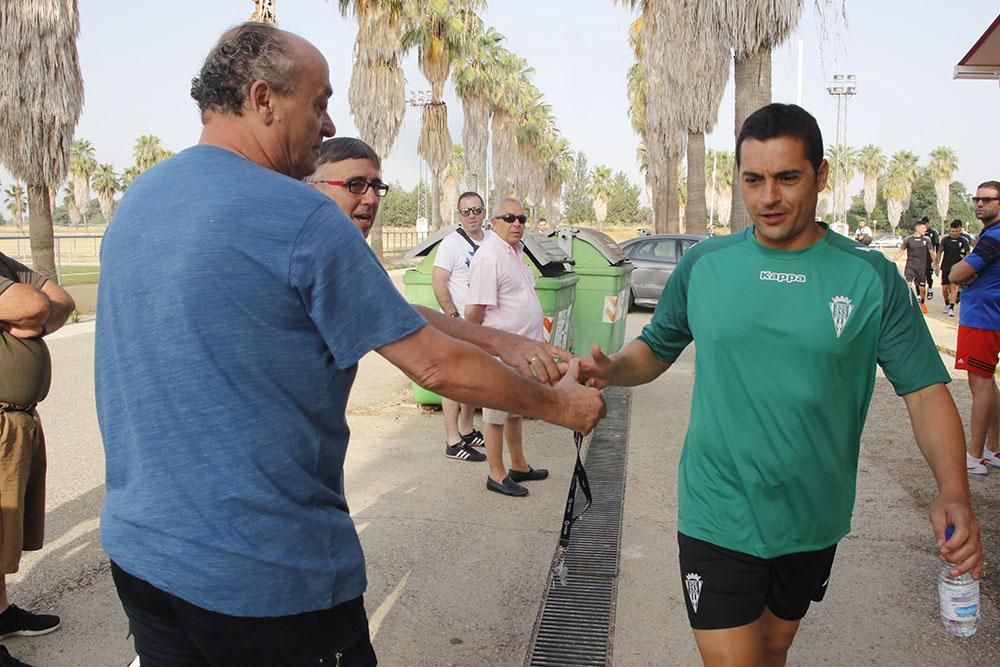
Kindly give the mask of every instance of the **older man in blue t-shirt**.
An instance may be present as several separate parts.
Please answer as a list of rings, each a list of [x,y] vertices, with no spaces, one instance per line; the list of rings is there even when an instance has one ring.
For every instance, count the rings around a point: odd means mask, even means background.
[[[336,131],[326,109],[331,90],[326,60],[308,41],[269,26],[250,23],[227,32],[209,55],[191,87],[205,126],[199,143],[146,172],[130,186],[103,241],[96,352],[97,408],[107,458],[107,497],[101,520],[102,538],[141,661],[153,665],[375,665],[361,594],[366,586],[364,558],[344,493],[343,466],[349,437],[344,411],[359,359],[373,349],[425,386],[453,398],[529,414],[576,429],[590,430],[604,409],[598,391],[577,385],[575,360],[559,384],[553,349],[426,311],[423,318],[400,297],[360,233],[334,202],[299,180],[312,173],[320,142]],[[537,383],[495,361],[481,349],[553,382]],[[476,345],[463,344],[441,332],[460,334]]]
[[[967,471],[970,476],[985,476],[989,467],[1000,468],[1000,457],[998,441],[1000,434],[1000,395],[994,378],[1000,352],[1000,260],[1000,206],[1000,181],[987,181],[980,185],[972,199],[976,216],[984,225],[972,252],[953,266],[949,274],[950,282],[963,285],[955,368],[967,370],[972,400],[971,430],[967,450]],[[993,447],[986,447],[988,438]]]

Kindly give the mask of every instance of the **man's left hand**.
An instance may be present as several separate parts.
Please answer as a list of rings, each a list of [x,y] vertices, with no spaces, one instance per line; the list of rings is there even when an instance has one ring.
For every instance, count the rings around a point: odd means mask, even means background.
[[[942,561],[953,564],[951,574],[955,576],[971,571],[974,578],[978,580],[981,576],[982,552],[980,529],[978,521],[974,515],[967,499],[940,495],[931,506],[930,518],[939,549],[939,555]],[[951,524],[955,528],[950,540],[945,540],[946,528]]]

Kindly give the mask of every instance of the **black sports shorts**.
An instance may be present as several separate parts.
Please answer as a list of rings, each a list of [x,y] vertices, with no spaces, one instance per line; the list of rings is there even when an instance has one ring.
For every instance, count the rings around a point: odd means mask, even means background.
[[[918,267],[907,264],[904,270],[904,277],[907,282],[912,282],[919,286],[925,285],[927,280],[927,271],[925,266]]]
[[[794,621],[803,618],[811,603],[822,601],[826,591],[837,545],[817,551],[797,553],[766,559],[734,551],[678,533],[681,581],[690,624],[693,629],[721,629],[746,625],[759,619],[766,608],[783,620]]]
[[[951,284],[949,277],[950,272],[953,267],[957,262],[942,262],[940,271],[941,273],[941,280],[942,284],[947,285]]]

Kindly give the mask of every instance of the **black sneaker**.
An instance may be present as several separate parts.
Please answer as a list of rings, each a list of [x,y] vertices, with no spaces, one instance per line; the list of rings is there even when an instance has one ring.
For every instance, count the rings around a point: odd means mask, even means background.
[[[32,666],[11,656],[6,648],[2,645],[0,645],[0,667],[30,667]]]
[[[467,444],[474,447],[481,447],[485,446],[485,440],[483,434],[478,430],[474,429],[468,434],[461,435],[462,440]]]
[[[52,632],[60,627],[60,619],[56,615],[36,614],[22,609],[11,603],[7,610],[0,615],[0,639],[15,635],[26,636],[41,636]]]
[[[487,457],[482,453],[477,451],[464,441],[451,445],[446,445],[446,457],[454,459],[475,462],[485,461]]]

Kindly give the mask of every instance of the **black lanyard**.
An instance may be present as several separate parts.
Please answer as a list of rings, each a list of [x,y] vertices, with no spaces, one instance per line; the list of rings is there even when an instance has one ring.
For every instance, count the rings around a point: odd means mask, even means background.
[[[554,571],[561,585],[565,585],[568,573],[565,563],[565,556],[569,546],[572,525],[585,513],[592,503],[592,496],[586,471],[581,459],[583,436],[581,432],[574,432],[574,440],[577,452],[574,470],[569,489],[559,541],[559,551]],[[580,513],[574,516],[574,509],[578,484],[583,493],[586,502]]]

